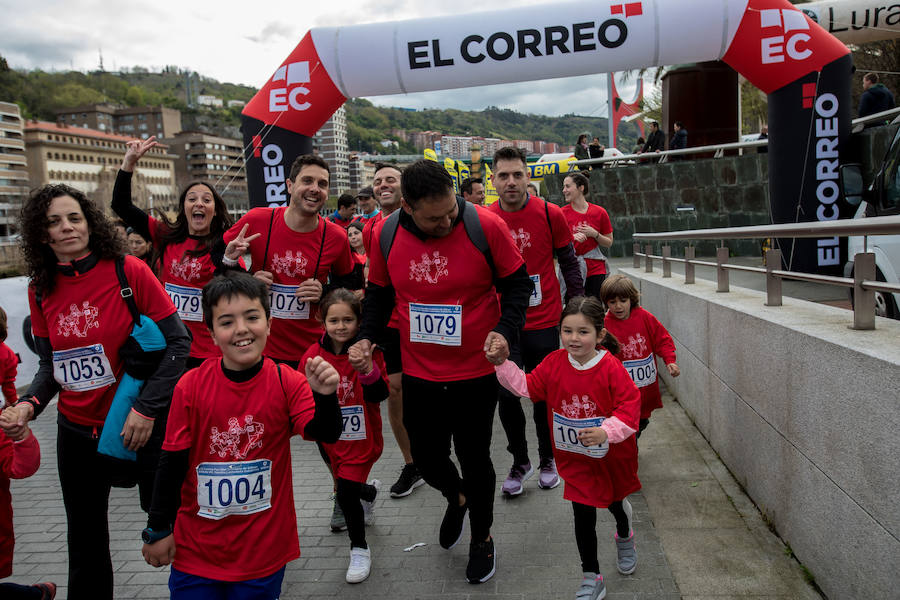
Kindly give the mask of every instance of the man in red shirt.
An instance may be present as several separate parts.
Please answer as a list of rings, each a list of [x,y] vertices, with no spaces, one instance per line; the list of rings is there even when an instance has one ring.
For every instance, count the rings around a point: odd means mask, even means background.
[[[330,221],[340,226],[346,230],[353,221],[353,217],[357,207],[357,202],[356,198],[349,194],[341,194],[338,199],[337,203],[337,207],[335,211],[329,218]]]
[[[379,215],[379,210],[372,186],[367,186],[360,189],[357,195],[358,206],[361,214],[353,218],[353,221],[359,221],[365,223],[375,218]]]
[[[492,423],[496,402],[496,377],[485,355],[501,355],[516,338],[523,325],[532,283],[503,221],[485,210],[456,197],[450,175],[437,162],[420,160],[403,170],[401,209],[377,225],[371,243],[369,282],[366,292],[359,350],[370,353],[372,342],[380,339],[396,303],[403,368],[403,418],[410,440],[413,459],[425,480],[447,498],[448,504],[440,530],[440,544],[451,549],[461,538],[465,513],[469,510],[472,538],[466,575],[470,583],[486,582],[495,572],[495,552],[490,530],[492,524],[495,475],[490,455]],[[449,455],[452,441],[463,473],[462,479]]]
[[[554,254],[558,257],[561,272],[565,278],[567,299],[583,294],[583,282],[574,250],[574,241],[567,222],[560,208],[528,193],[529,173],[524,152],[516,147],[501,148],[494,154],[491,180],[498,193],[499,200],[487,208],[504,220],[517,247],[524,259],[535,287],[529,302],[526,322],[518,343],[510,346],[510,359],[529,373],[549,354],[559,348],[559,321],[562,308],[560,289],[554,266]],[[507,436],[509,452],[513,455],[513,464],[501,490],[507,497],[522,494],[524,481],[535,472],[529,459],[525,431],[525,418],[519,397],[501,388],[499,394],[499,416]],[[553,446],[544,401],[533,404],[533,419],[536,427],[540,462],[539,487],[550,490],[560,482],[553,457]]]

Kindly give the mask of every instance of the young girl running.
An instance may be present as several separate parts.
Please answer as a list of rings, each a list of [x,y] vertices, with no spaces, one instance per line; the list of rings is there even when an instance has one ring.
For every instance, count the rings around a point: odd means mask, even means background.
[[[641,488],[637,475],[637,450],[634,437],[640,409],[640,394],[620,362],[611,355],[617,350],[618,342],[604,330],[604,309],[595,298],[577,297],[569,301],[562,313],[561,336],[564,348],[551,353],[527,375],[509,360],[495,362],[499,382],[509,390],[534,402],[546,401],[547,415],[554,437],[554,453],[559,474],[565,482],[564,498],[573,502],[576,542],[582,563],[583,580],[575,596],[576,600],[596,600],[605,597],[606,592],[597,557],[596,508],[608,508],[616,520],[617,570],[623,574],[632,574],[637,567],[631,518],[632,511],[627,496]]]
[[[342,413],[343,429],[339,440],[335,443],[322,445],[336,483],[337,501],[345,517],[351,544],[350,561],[346,576],[347,583],[360,583],[369,576],[371,565],[371,554],[365,538],[365,524],[372,524],[374,516],[374,503],[380,482],[374,479],[366,483],[371,468],[381,455],[383,448],[382,425],[379,403],[388,397],[387,373],[381,351],[377,350],[367,357],[355,349],[348,354],[348,350],[357,340],[361,315],[361,302],[352,291],[340,288],[329,292],[320,305],[325,331],[319,342],[310,347],[300,361],[301,366],[309,359],[320,356],[337,370],[340,376],[337,394]]]

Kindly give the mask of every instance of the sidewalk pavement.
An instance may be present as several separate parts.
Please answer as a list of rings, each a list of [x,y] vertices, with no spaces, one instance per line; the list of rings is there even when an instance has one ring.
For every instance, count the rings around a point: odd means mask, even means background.
[[[472,598],[532,600],[573,597],[581,578],[570,504],[562,498],[563,486],[547,491],[538,489],[535,476],[526,483],[526,492],[514,499],[501,498],[499,489],[510,463],[499,418],[494,421],[493,458],[498,480],[493,532],[498,558],[497,574],[485,584],[474,586],[464,582],[468,546],[463,542],[449,552],[437,545],[438,529],[446,501],[427,485],[403,499],[390,499],[386,491],[397,476],[402,460],[386,424],[386,452],[371,474],[384,482],[383,493],[376,501],[376,523],[366,531],[373,558],[372,574],[363,584],[351,585],[343,582],[350,550],[347,534],[329,532],[331,480],[314,444],[295,438],[292,444],[294,487],[302,556],[287,566],[282,599],[342,598],[462,600]],[[644,490],[631,496],[639,569],[629,577],[615,571],[614,521],[608,511],[598,510],[599,558],[610,600],[639,599],[820,598],[804,581],[801,567],[788,556],[782,542],[768,530],[762,518],[676,402],[666,396],[665,409],[656,412],[640,443],[640,475]],[[55,404],[32,425],[42,447],[42,465],[36,476],[12,483],[17,540],[12,581],[24,584],[52,580],[61,586],[57,598],[66,598],[66,523],[56,471],[55,442]],[[134,490],[113,490],[110,502],[110,543],[115,575],[115,598],[168,599],[168,570],[149,567],[141,558],[139,534],[146,523]],[[536,449],[533,427],[529,427],[530,448]],[[427,544],[407,552],[403,550],[419,542]]]

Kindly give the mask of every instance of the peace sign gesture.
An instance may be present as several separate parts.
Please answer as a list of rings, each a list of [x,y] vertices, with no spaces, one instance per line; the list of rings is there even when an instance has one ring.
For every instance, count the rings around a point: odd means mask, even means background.
[[[121,167],[122,171],[133,172],[134,168],[141,157],[152,148],[159,145],[154,135],[145,140],[133,140],[126,143],[126,150]]]
[[[260,232],[249,236],[245,236],[249,227],[249,223],[246,223],[236,237],[227,244],[224,255],[226,259],[236,261],[248,251],[250,246],[250,242],[261,236]]]

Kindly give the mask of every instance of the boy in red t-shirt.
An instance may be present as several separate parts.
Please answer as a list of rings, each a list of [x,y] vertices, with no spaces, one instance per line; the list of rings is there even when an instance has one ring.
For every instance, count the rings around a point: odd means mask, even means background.
[[[336,395],[339,373],[319,356],[306,362],[304,375],[261,356],[272,325],[265,283],[243,272],[230,272],[205,286],[202,299],[204,318],[216,345],[223,351],[221,361],[211,360],[184,375],[175,388],[147,527],[143,533],[143,556],[154,567],[172,564],[169,586],[172,599],[217,598],[279,598],[286,563],[300,556],[291,478],[290,437],[297,434],[324,442],[336,442],[341,432],[341,414]]]
[[[662,408],[661,395],[657,378],[655,355],[660,355],[670,375],[677,378],[681,372],[676,362],[676,353],[673,339],[663,325],[649,312],[639,306],[639,293],[632,281],[622,274],[615,274],[606,279],[601,286],[601,300],[613,318],[606,318],[606,329],[620,341],[620,351],[615,355],[623,364],[641,393],[641,409],[637,438],[647,426],[653,410]]]

